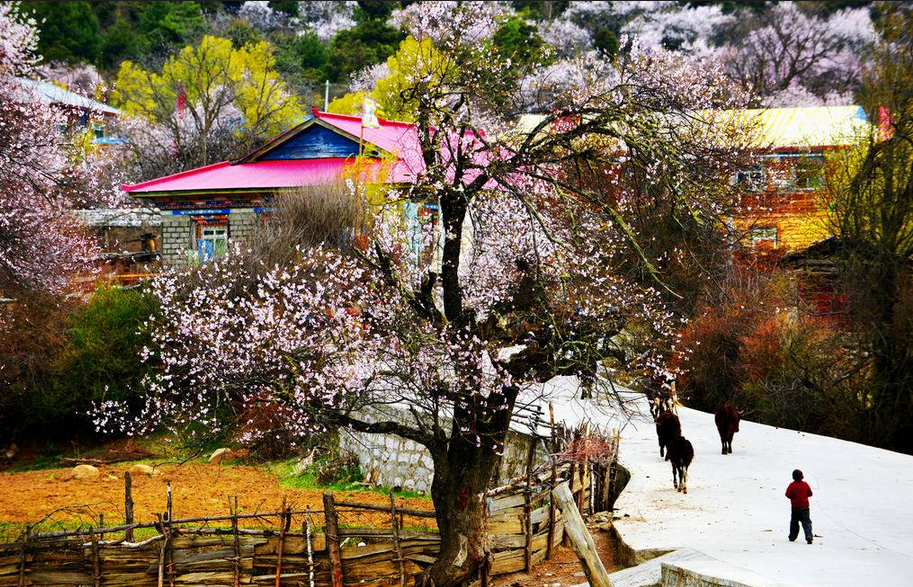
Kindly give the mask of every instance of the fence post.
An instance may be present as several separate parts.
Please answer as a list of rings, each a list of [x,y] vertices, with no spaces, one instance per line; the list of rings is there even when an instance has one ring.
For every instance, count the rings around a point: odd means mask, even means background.
[[[579,450],[579,428],[576,428],[570,436],[569,447],[571,455],[571,462],[568,477],[569,490],[573,498],[575,491],[576,480],[578,475],[577,451]],[[566,527],[562,542],[564,546],[570,546],[570,539]]]
[[[130,472],[126,471],[124,476],[125,486],[125,510],[126,518],[125,522],[128,526],[134,522],[134,502],[132,498],[132,477]],[[128,528],[125,532],[125,542],[134,542],[134,533],[132,528]]]
[[[526,572],[530,571],[532,564],[531,558],[532,554],[531,548],[532,542],[531,499],[531,481],[535,448],[535,438],[530,436],[530,444],[527,457],[526,468],[526,485],[524,493],[524,532],[525,536],[524,559],[524,567]]]
[[[94,528],[90,528],[90,532],[93,560],[93,577],[94,587],[99,587],[101,575],[100,570],[100,564],[98,540],[94,531]]]
[[[331,568],[331,587],[343,587],[343,572],[342,568],[337,513],[335,507],[334,495],[330,492],[325,492],[323,495],[326,540]]]
[[[174,571],[173,573],[174,560],[172,542],[172,535],[173,531],[172,522],[173,517],[172,498],[172,488],[169,481],[166,487],[167,501],[166,505],[167,525],[167,532],[165,545],[166,551],[166,563],[170,587],[174,587]]]
[[[234,506],[232,503],[230,495],[228,499],[231,520],[233,537],[234,557],[234,563],[233,567],[234,575],[234,587],[240,587],[241,555],[238,524],[238,517],[237,495],[234,499]]]
[[[406,577],[403,553],[400,544],[398,524],[396,509],[395,498],[392,489],[389,494],[391,509],[391,518],[392,528],[393,544],[399,567],[400,573],[400,587],[404,587],[405,583],[405,575]]]
[[[277,560],[275,576],[275,587],[280,587],[281,581],[282,560],[284,547],[284,542],[286,530],[286,514],[287,516],[286,500],[284,496],[283,498],[280,516],[280,528],[277,546]]]
[[[549,405],[551,446],[550,451],[551,470],[552,469],[551,489],[555,488],[557,484],[557,472],[556,455],[558,451],[557,443],[555,435],[554,410],[552,402],[550,400]],[[548,531],[546,551],[546,558],[551,560],[555,528],[555,516],[556,514],[554,497],[549,496],[549,514]]]
[[[25,581],[26,562],[27,556],[27,545],[31,528],[26,524],[25,532],[22,539],[22,545],[20,553],[20,563],[18,583],[18,587],[24,587]]]
[[[305,533],[307,544],[307,550],[309,573],[309,587],[315,587],[314,570],[313,550],[311,532],[311,524],[310,505],[306,506],[305,520],[303,525],[305,526]]]
[[[167,498],[166,507],[167,520],[169,527],[172,519],[172,493],[171,482],[167,482],[166,491]]]
[[[580,480],[580,491],[578,497],[578,510],[581,515],[585,514],[586,492],[588,487],[587,478],[587,471],[589,463],[589,459],[587,454],[589,435],[589,422],[585,422],[582,436],[581,436],[583,448],[583,459],[578,469]]]
[[[158,562],[158,572],[157,583],[158,587],[163,587],[164,582],[165,555],[168,545],[169,538],[168,531],[165,525],[162,514],[157,514],[157,517],[161,531],[164,536],[164,541],[159,553]]]

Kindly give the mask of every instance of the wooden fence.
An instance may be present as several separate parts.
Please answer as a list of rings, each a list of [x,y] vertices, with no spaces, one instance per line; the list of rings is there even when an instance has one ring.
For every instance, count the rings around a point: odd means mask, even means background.
[[[90,585],[94,587],[164,587],[266,585],[304,587],[324,587],[410,585],[435,559],[441,541],[433,528],[434,512],[409,509],[397,505],[391,493],[388,506],[337,501],[332,493],[324,493],[323,510],[283,508],[271,513],[242,513],[230,499],[228,516],[171,519],[170,505],[154,522],[43,533],[25,532],[18,541],[0,545],[0,587],[24,587],[34,585]],[[617,437],[597,441],[579,433],[568,436],[564,451],[548,465],[533,469],[531,448],[527,475],[486,493],[490,554],[475,584],[486,585],[490,577],[528,569],[548,557],[564,537],[564,521],[550,490],[566,481],[581,513],[609,509],[614,457],[617,452]],[[382,527],[364,527],[357,524],[367,513],[375,523],[380,515],[390,521]],[[134,532],[144,529],[155,531],[151,538],[133,540]],[[599,452],[591,454],[587,443],[603,442]],[[247,528],[251,519],[262,523],[260,528]]]

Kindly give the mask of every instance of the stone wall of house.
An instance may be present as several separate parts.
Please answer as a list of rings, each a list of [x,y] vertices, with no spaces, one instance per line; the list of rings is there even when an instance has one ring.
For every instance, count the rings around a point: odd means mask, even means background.
[[[231,242],[243,245],[241,246],[250,244],[258,223],[258,215],[251,209],[239,209],[232,210],[228,217],[229,235]]]
[[[193,247],[193,224],[190,216],[174,215],[167,211],[162,213],[161,220],[162,241],[161,250],[161,259],[163,266],[168,267],[185,264],[187,260],[187,250]]]
[[[429,453],[423,446],[413,441],[394,435],[362,433],[350,430],[340,430],[340,449],[354,454],[357,458],[367,481],[375,485],[393,488],[397,487],[407,490],[429,492],[433,476],[433,462]],[[531,436],[512,430],[508,434],[498,473],[497,485],[524,474],[530,445],[534,441]],[[403,410],[387,407],[375,411],[368,421],[393,420],[409,425],[413,422],[411,414]],[[534,465],[546,463],[549,457],[540,440],[537,444],[534,456]]]

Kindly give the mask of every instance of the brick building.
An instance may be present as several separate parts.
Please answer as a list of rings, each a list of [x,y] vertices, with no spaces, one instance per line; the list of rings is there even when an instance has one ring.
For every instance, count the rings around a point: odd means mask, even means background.
[[[824,192],[829,154],[856,144],[868,129],[865,113],[860,106],[832,106],[828,107],[782,108],[738,112],[757,127],[759,144],[753,154],[754,165],[735,173],[731,181],[740,188],[742,214],[734,221],[745,228],[747,237],[758,250],[776,250],[780,252],[802,249],[831,236],[827,224],[827,198]]]

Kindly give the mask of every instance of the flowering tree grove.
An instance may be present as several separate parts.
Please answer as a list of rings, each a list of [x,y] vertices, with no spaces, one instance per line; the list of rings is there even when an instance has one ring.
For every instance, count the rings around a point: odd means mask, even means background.
[[[66,137],[57,129],[66,122],[63,115],[37,99],[17,78],[29,75],[35,67],[37,38],[34,21],[20,18],[18,3],[2,3],[0,7],[0,86],[0,208],[0,297],[14,297],[23,290],[38,290],[50,293],[62,292],[76,272],[87,270],[89,261],[94,253],[94,244],[71,214],[73,208],[83,206],[98,198],[107,199],[113,191],[104,189],[91,167],[81,165],[69,148]]]
[[[480,567],[488,552],[482,496],[490,484],[517,401],[560,373],[578,376],[589,394],[605,395],[604,370],[658,372],[674,344],[677,319],[662,302],[662,268],[649,259],[626,215],[647,201],[664,201],[668,209],[702,223],[715,223],[726,205],[729,167],[740,156],[738,133],[709,109],[737,106],[744,98],[725,83],[722,69],[663,51],[633,51],[629,59],[607,62],[591,56],[575,64],[575,86],[548,104],[534,103],[537,93],[502,81],[526,75],[491,51],[492,15],[477,3],[427,3],[408,11],[408,25],[420,58],[425,47],[428,62],[402,81],[401,98],[415,112],[415,144],[423,169],[413,186],[386,190],[381,204],[365,193],[383,189],[352,183],[350,195],[367,213],[348,244],[300,243],[288,263],[260,263],[240,251],[189,276],[183,272],[164,276],[155,283],[163,312],[148,325],[155,343],[146,354],[165,368],[149,385],[149,399],[140,424],[113,401],[98,407],[97,426],[141,432],[143,426],[192,424],[209,428],[241,424],[267,411],[282,418],[286,429],[303,438],[315,430],[336,428],[399,435],[426,446],[434,461],[433,499],[442,540],[439,558],[424,578],[439,587],[462,583]],[[398,212],[405,201],[435,204],[440,218],[416,229]],[[413,415],[409,423],[382,418],[373,407],[395,405]],[[539,110],[547,112],[518,127],[511,113]]]

